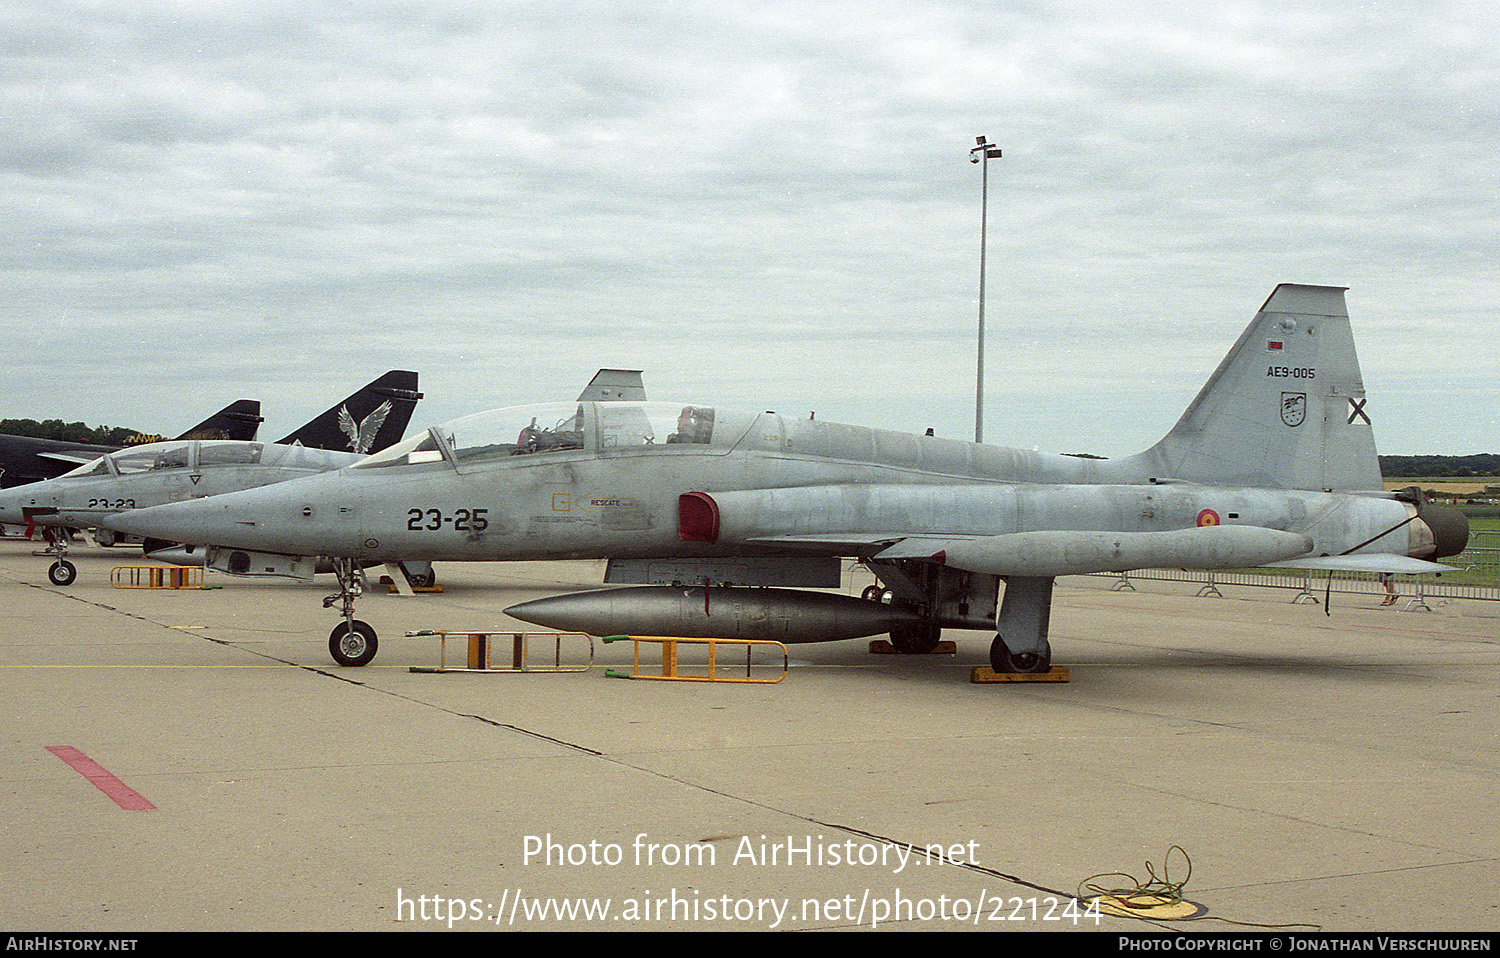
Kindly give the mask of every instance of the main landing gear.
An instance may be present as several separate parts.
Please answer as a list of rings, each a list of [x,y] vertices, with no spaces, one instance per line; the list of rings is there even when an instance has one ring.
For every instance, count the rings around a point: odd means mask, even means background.
[[[941,628],[936,622],[925,622],[920,624],[893,629],[890,634],[892,646],[899,652],[905,654],[929,654],[937,648],[941,637]]]
[[[329,651],[334,660],[341,666],[352,667],[364,666],[374,659],[378,650],[378,641],[375,631],[366,623],[354,618],[354,603],[363,590],[361,569],[349,558],[333,558],[332,562],[340,591],[323,599],[324,608],[332,608],[336,603],[340,605],[344,621],[334,628],[329,637]]]
[[[1023,673],[1045,673],[1051,670],[1051,655],[1050,644],[1044,642],[1042,651],[1013,652],[1007,645],[1002,636],[997,634],[991,645],[990,654],[991,669],[995,672],[1008,674]]]
[[[930,654],[936,649],[941,639],[941,625],[936,619],[929,619],[920,623],[893,628],[890,634],[891,645],[899,654]],[[902,603],[895,599],[894,593],[886,590],[878,585],[872,585],[863,590],[862,597],[867,601],[888,604],[899,604],[911,608],[911,603]]]
[[[899,653],[926,654],[937,648],[943,626],[965,629],[987,628],[992,620],[997,628],[989,653],[991,671],[1006,674],[1046,674],[1053,667],[1048,634],[1054,579],[1049,577],[1005,576],[965,572],[927,562],[893,560],[867,562],[882,583],[865,588],[862,598],[922,612],[921,621],[891,630],[891,644]],[[1003,598],[999,594],[1002,579],[1004,583]]]
[[[1054,578],[1009,576],[1005,578],[1005,588],[997,622],[997,634],[991,645],[990,654],[991,669],[998,673],[1047,673],[1051,668],[1051,651],[1048,636],[1050,609]]]

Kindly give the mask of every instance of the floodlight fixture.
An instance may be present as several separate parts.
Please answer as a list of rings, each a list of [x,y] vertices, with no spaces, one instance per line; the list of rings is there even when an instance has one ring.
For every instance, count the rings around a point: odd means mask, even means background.
[[[982,163],[981,222],[981,240],[979,286],[979,306],[975,414],[975,443],[983,443],[984,344],[985,330],[985,302],[987,243],[987,168],[989,159],[999,159],[1002,155],[1001,149],[988,141],[985,135],[976,136],[976,146],[969,151],[970,163]]]

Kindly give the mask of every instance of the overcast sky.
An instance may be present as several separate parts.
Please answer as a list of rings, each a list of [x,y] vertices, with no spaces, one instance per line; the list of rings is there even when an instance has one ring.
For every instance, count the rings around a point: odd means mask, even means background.
[[[981,133],[1005,150],[990,166],[985,439],[998,444],[1115,456],[1138,451],[1166,431],[1278,281],[1345,286],[1380,451],[1393,454],[1497,452],[1500,352],[1493,315],[1500,288],[1500,29],[1492,4],[1476,2],[1154,3],[962,0],[405,2],[0,0],[0,299],[7,347],[0,417],[52,418],[178,432],[234,398],[259,398],[273,440],[389,367],[418,370],[424,395],[412,428],[492,407],[573,398],[598,366],[642,368],[652,398],[698,400],[972,439],[982,171],[967,156]]]

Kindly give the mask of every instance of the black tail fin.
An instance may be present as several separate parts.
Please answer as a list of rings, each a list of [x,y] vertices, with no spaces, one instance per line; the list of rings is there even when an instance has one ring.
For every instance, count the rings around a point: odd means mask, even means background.
[[[280,444],[300,444],[307,447],[367,454],[382,450],[402,438],[421,393],[417,391],[418,376],[416,372],[391,370],[282,440]]]
[[[223,439],[245,441],[254,441],[263,418],[260,414],[260,401],[241,399],[230,404],[179,436],[177,440],[190,440],[197,439],[216,440]]]

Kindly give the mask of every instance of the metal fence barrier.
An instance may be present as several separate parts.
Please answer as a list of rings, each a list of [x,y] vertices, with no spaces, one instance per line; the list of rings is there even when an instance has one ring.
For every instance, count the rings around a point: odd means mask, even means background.
[[[1299,594],[1292,601],[1312,600],[1329,591],[1344,594],[1385,594],[1385,587],[1373,573],[1335,572],[1331,573],[1306,570],[1267,569],[1216,571],[1168,569],[1148,569],[1123,573],[1100,574],[1117,580],[1112,589],[1128,589],[1132,580],[1184,581],[1204,584],[1199,595],[1215,595],[1220,586],[1245,586],[1296,590]],[[1464,553],[1440,561],[1457,571],[1439,574],[1397,575],[1393,581],[1398,593],[1416,602],[1432,598],[1453,598],[1500,600],[1500,530],[1474,530]]]

